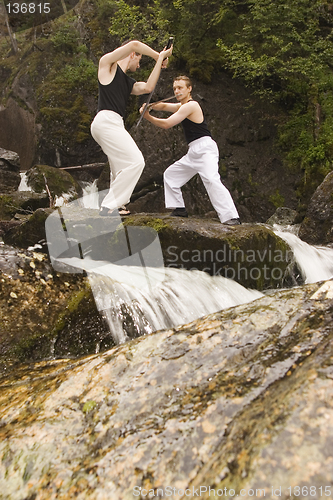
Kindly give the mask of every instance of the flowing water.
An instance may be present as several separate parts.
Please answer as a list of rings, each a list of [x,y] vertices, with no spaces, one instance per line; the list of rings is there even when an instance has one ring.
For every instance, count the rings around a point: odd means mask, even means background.
[[[18,191],[32,191],[32,188],[27,185],[27,177],[25,172],[21,172],[20,174],[21,178],[21,181],[18,188]]]
[[[262,296],[262,292],[246,289],[235,281],[219,276],[211,276],[203,272],[160,267],[151,268],[140,263],[136,265],[117,265],[106,262],[91,261],[89,258],[78,258],[62,259],[62,263],[86,270],[92,289],[97,307],[107,321],[112,335],[116,343],[122,343],[129,339],[161,329],[182,325],[210,313],[251,301]],[[333,276],[333,249],[324,247],[314,247],[300,240],[295,232],[295,226],[290,227],[274,226],[274,232],[285,241],[292,249],[297,266],[305,283],[329,279]],[[82,203],[85,208],[98,208],[98,191],[95,183],[83,186],[84,192]]]
[[[182,325],[210,313],[255,300],[263,295],[260,291],[246,289],[235,281],[219,276],[211,276],[203,272],[160,267],[151,268],[142,263],[138,265],[118,265],[107,262],[92,261],[89,256],[82,258],[73,257],[58,259],[64,264],[83,270],[87,273],[98,309],[107,321],[112,335],[116,343],[122,343],[129,339],[161,329]],[[333,248],[312,246],[300,240],[295,232],[295,227],[274,226],[273,231],[290,245],[304,282],[309,283],[333,278]],[[84,208],[99,209],[99,195],[96,182],[83,185],[83,197],[80,202]]]
[[[97,307],[107,321],[113,338],[116,343],[122,343],[129,339],[161,329],[170,328],[185,324],[208,314],[230,307],[249,302],[263,296],[261,292],[254,290],[249,290],[236,282],[220,276],[213,277],[203,272],[169,268],[152,268],[132,266],[120,266],[106,262],[95,262],[88,259],[69,258],[60,260],[64,264],[83,269],[87,272]]]
[[[333,278],[333,248],[321,246],[313,246],[301,240],[297,235],[297,227],[287,226],[285,227],[276,225],[273,227],[275,234],[285,241],[291,248],[298,266],[302,274],[303,279],[305,283],[313,283],[319,281],[328,280]]]

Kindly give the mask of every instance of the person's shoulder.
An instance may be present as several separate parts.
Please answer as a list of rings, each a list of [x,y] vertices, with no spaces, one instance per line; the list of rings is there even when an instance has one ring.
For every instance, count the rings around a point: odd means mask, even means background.
[[[190,105],[190,107],[195,108],[200,108],[201,110],[201,107],[198,101],[197,101],[193,99],[192,99],[186,103]]]

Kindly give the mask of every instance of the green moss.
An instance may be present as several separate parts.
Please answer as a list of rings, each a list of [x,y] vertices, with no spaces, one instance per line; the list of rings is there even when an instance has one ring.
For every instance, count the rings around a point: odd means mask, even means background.
[[[18,211],[19,207],[14,201],[12,197],[9,195],[7,195],[3,194],[5,195],[0,195],[0,219],[5,220],[10,220],[13,216]]]
[[[91,291],[90,286],[88,282],[86,282],[84,288],[73,294],[70,299],[67,305],[65,310],[60,313],[54,327],[51,331],[49,335],[50,338],[55,338],[58,334],[65,327],[68,317],[75,311],[76,311],[84,299],[89,297]]]
[[[33,187],[34,191],[41,193],[46,190],[46,182],[52,196],[59,196],[72,190],[78,192],[80,188],[75,180],[68,172],[46,165],[37,165],[27,172],[27,182],[29,186]]]
[[[97,403],[95,401],[91,400],[88,400],[84,405],[82,409],[82,412],[86,414],[91,412],[96,407]]]
[[[142,219],[135,217],[127,217],[125,221],[124,220],[124,225],[127,226],[138,225],[138,226],[142,225],[147,226],[152,228],[158,233],[170,227],[165,221],[159,218],[154,218]]]

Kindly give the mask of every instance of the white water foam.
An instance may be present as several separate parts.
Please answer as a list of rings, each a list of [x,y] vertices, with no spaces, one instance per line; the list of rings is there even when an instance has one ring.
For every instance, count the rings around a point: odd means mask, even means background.
[[[312,246],[302,240],[293,232],[291,232],[291,228],[282,226],[274,225],[273,229],[275,234],[285,241],[291,248],[305,283],[314,283],[319,281],[328,280],[333,278],[333,249],[328,247],[320,246]]]
[[[20,173],[21,179],[20,183],[18,187],[18,191],[32,191],[32,188],[28,186],[27,181],[27,177],[26,172],[22,172]]]
[[[81,185],[83,190],[83,194],[82,203],[84,208],[93,209],[99,209],[99,193],[97,185],[97,179],[91,183],[87,183],[81,182]]]
[[[261,292],[254,290],[249,290],[236,282],[220,276],[213,277],[201,271],[192,271],[170,268],[151,268],[131,266],[120,266],[104,262],[91,261],[87,259],[70,258],[58,260],[63,263],[87,271],[89,280],[94,296],[97,307],[102,313],[108,324],[112,335],[116,343],[123,343],[129,339],[161,329],[170,328],[185,324],[208,314],[234,306],[252,301],[263,296]],[[144,274],[149,276],[149,283],[144,278]]]

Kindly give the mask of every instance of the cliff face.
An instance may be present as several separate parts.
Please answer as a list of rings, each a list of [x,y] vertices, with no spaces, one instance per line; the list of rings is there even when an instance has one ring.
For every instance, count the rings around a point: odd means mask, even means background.
[[[97,71],[98,55],[115,47],[118,41],[100,37],[94,27],[97,21],[94,3],[80,2],[72,11],[56,20],[20,33],[18,37],[19,53],[13,56],[4,40],[0,40],[7,56],[0,62],[0,89],[2,100],[0,108],[0,146],[18,153],[21,159],[21,169],[25,170],[37,163],[58,166],[78,165],[103,161],[107,159],[90,135],[90,124],[95,114],[97,102]],[[202,105],[210,128],[220,150],[220,173],[223,181],[230,190],[244,221],[265,221],[281,204],[296,209],[297,202],[295,191],[298,180],[295,175],[287,171],[275,146],[277,124],[281,117],[281,113],[252,95],[250,91],[224,73],[214,75],[211,84],[205,84],[194,80],[194,97]],[[138,106],[142,100],[133,97],[129,107],[127,126],[145,156],[146,166],[133,197],[133,210],[160,212],[163,208],[162,176],[166,167],[184,154],[186,146],[181,129],[177,127],[168,131],[161,130],[144,121],[137,130]],[[190,213],[202,215],[213,211],[209,199],[200,179],[195,177],[184,190],[186,204]],[[163,71],[154,95],[156,100],[172,94],[172,80],[179,72],[184,73],[184,69],[175,69],[171,63],[169,68]],[[147,70],[151,68],[151,61],[145,61],[142,66],[145,73],[134,75],[138,80],[146,78]]]

